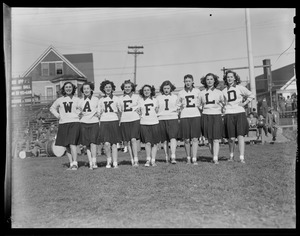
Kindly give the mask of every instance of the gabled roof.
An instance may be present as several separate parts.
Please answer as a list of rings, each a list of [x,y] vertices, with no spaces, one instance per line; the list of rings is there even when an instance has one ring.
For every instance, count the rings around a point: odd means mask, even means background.
[[[69,60],[70,62],[75,63],[89,62],[93,62],[93,54],[91,53],[84,53],[80,54],[64,54],[63,56]]]
[[[55,53],[60,59],[64,62],[78,74],[79,76],[86,77],[82,72],[69,61],[66,57],[61,54],[51,45],[45,50],[45,51],[32,65],[23,75],[23,77],[24,77],[28,76],[31,71],[32,73],[32,71],[46,56],[51,52]]]
[[[280,88],[280,90],[284,90],[288,88],[288,87],[294,83],[296,86],[296,78],[294,75],[285,85]]]
[[[272,91],[276,91],[276,89],[280,89],[283,86],[293,77],[295,72],[294,67],[295,67],[295,63],[291,63],[293,64],[290,64],[272,71],[272,83],[273,81]],[[257,91],[266,91],[267,89],[267,82],[264,83],[265,86],[257,87]],[[260,81],[264,81],[264,74],[262,74],[260,75],[255,77],[256,82]]]

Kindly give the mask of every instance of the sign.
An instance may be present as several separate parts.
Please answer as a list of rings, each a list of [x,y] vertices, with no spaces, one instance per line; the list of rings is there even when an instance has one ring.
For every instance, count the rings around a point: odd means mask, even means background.
[[[30,77],[22,77],[18,78],[12,78],[11,83],[11,95],[12,97],[16,97],[31,96],[32,92],[32,78]]]
[[[11,93],[12,105],[17,104],[27,103],[31,103],[32,91],[32,78],[30,77],[20,77],[18,78],[12,78],[11,81]]]

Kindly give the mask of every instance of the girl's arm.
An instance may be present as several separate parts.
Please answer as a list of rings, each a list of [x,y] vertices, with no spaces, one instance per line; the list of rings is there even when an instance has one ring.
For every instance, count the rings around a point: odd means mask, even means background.
[[[98,103],[97,112],[98,117],[100,118],[104,110],[102,104],[102,100],[104,99],[100,98]]]
[[[154,98],[155,99],[154,102],[154,108],[156,113],[160,112],[159,111],[159,105],[158,100]]]
[[[49,108],[51,109],[49,109],[52,114],[58,119],[60,119],[60,115],[58,111],[59,105],[58,99],[56,100],[55,100],[51,107]]]
[[[181,99],[180,94],[178,94],[176,104],[178,114],[180,114],[183,108],[182,97]]]
[[[246,88],[247,87],[241,86],[240,85],[240,90],[243,96],[245,96],[247,98],[243,103],[242,101],[239,105],[244,107],[245,106],[255,98],[253,93]]]
[[[136,104],[135,109],[133,109],[136,113],[137,111],[137,114],[141,117],[142,116],[141,105],[141,98],[140,96],[137,100],[137,106]]]

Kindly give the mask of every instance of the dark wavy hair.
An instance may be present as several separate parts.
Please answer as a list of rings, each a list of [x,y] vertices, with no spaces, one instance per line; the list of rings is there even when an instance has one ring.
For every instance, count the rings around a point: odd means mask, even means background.
[[[185,80],[185,79],[190,78],[194,81],[193,76],[190,74],[188,74],[184,76],[184,82]],[[192,85],[193,89],[194,87],[194,83]]]
[[[171,89],[171,92],[175,90],[176,89],[175,85],[174,85],[168,80],[167,80],[163,82],[160,87],[159,91],[163,94],[164,94],[163,90],[164,86],[165,86],[169,85]]]
[[[84,85],[89,85],[91,90],[91,96],[93,94],[94,88],[94,84],[90,82],[84,82],[81,87],[80,89],[81,93],[83,93],[83,89]]]
[[[65,82],[62,87],[60,91],[63,96],[67,95],[66,94],[65,89],[66,84],[71,84],[73,89],[72,90],[72,95],[74,95],[76,91],[77,87],[71,82],[67,81],[69,82]]]
[[[145,84],[139,91],[140,96],[143,98],[145,98],[143,91],[143,90],[145,87],[149,87],[151,91],[150,97],[154,97],[156,93],[155,92],[155,88],[152,84],[152,86],[147,84]]]
[[[125,84],[130,84],[132,89],[131,91],[134,92],[136,91],[136,88],[137,84],[135,84],[129,80],[126,80],[122,83],[121,88],[122,92],[123,91],[125,86]]]
[[[112,90],[112,92],[115,91],[116,86],[115,86],[113,82],[108,80],[105,80],[101,82],[100,87],[100,91],[104,93],[105,94],[106,94],[104,89],[107,84],[111,84]]]
[[[232,73],[234,76],[235,80],[235,84],[237,84],[237,85],[241,83],[240,77],[239,76],[236,72],[229,70],[227,72],[226,70],[224,77],[223,75],[224,84],[227,86],[229,86],[227,79],[227,75],[230,73]]]
[[[208,73],[208,74],[201,78],[200,80],[202,84],[203,84],[205,88],[208,88],[207,81],[206,83],[206,79],[208,76],[212,76],[214,80],[214,85],[213,85],[215,89],[218,85],[219,83],[218,77],[219,78],[218,76],[212,73]]]

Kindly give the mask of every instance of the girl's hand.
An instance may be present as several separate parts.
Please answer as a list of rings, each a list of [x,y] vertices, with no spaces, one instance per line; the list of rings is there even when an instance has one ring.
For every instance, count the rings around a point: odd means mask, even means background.
[[[226,111],[226,110],[225,106],[223,108],[222,106],[222,110],[221,108],[223,115]]]
[[[159,107],[155,107],[155,112],[158,113],[159,109]]]
[[[96,118],[100,118],[100,114],[97,112],[95,112],[93,116],[98,117]]]
[[[141,108],[137,108],[136,110],[135,108],[135,113],[136,111],[139,116],[141,116],[142,115]]]
[[[246,104],[242,102],[241,102],[237,105],[244,107]]]
[[[100,117],[104,112],[103,108],[102,110],[101,108],[99,112],[98,113]]]

